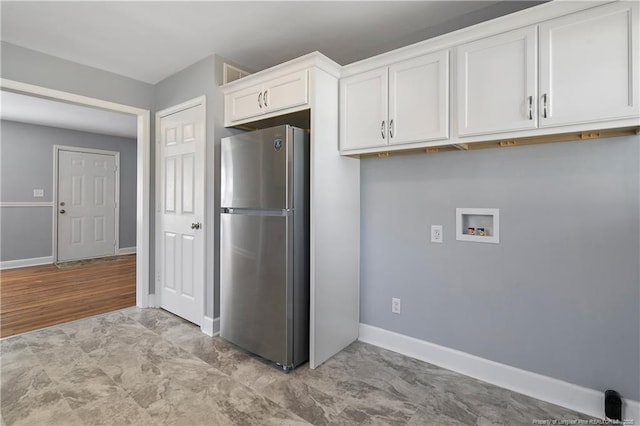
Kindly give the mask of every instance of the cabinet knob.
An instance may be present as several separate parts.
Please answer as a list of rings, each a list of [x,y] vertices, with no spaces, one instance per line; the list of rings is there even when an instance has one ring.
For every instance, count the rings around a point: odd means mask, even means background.
[[[528,99],[528,112],[529,120],[533,120],[533,96],[529,96]]]
[[[548,114],[547,113],[547,95],[546,93],[542,95],[543,103],[543,118],[547,118]]]
[[[258,100],[259,108],[263,108],[262,102],[262,98],[263,94],[261,91],[258,96]]]
[[[382,139],[385,139],[385,120],[383,120],[381,124],[381,135]]]
[[[394,130],[394,121],[392,118],[389,123],[389,132],[390,138],[393,138]]]
[[[263,98],[264,106],[267,107],[268,107],[268,89],[263,92]]]

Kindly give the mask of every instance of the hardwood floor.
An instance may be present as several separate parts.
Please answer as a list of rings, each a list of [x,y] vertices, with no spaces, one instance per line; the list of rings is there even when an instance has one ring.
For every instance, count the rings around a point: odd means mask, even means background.
[[[116,261],[70,267],[65,269],[59,269],[54,265],[46,265],[13,269],[0,271],[0,338],[73,320],[135,305],[136,289],[136,255],[128,255]]]

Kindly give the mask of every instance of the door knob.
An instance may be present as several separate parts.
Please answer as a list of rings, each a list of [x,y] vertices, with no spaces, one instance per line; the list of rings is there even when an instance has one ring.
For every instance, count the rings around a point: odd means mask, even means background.
[[[58,212],[61,214],[63,214],[67,211],[63,209],[62,209]]]
[[[191,224],[191,229],[196,229],[196,230],[201,228],[201,223],[197,222]]]

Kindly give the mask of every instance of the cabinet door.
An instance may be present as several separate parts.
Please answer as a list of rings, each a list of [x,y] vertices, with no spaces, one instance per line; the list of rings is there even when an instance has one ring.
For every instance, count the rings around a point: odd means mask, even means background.
[[[308,71],[304,70],[283,76],[268,82],[264,84],[263,103],[264,103],[266,112],[272,112],[303,105],[308,103]]]
[[[457,98],[458,104],[457,113],[458,135],[465,136],[530,129],[536,128],[535,104],[537,96],[536,27],[528,27],[483,39],[459,46],[457,50]]]
[[[378,69],[349,77],[340,80],[340,146],[341,150],[386,146],[387,142],[388,82],[388,67]]]
[[[257,85],[236,92],[225,95],[225,113],[231,122],[239,121],[248,118],[260,115],[264,113],[264,105],[262,101],[262,85]]]
[[[448,75],[449,50],[401,62],[389,67],[389,144],[396,144],[443,139],[449,138],[449,80]]]
[[[543,127],[631,117],[638,114],[638,2],[621,2],[595,8],[546,22],[540,25],[540,61],[541,65],[540,88],[540,122]]]

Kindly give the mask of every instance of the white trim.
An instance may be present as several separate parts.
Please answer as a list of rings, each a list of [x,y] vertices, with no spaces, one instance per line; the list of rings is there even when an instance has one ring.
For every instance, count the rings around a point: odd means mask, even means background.
[[[119,248],[118,247],[117,254],[119,255],[123,255],[136,254],[136,249],[137,249],[134,245],[133,247]]]
[[[120,196],[120,152],[107,150],[81,147],[76,146],[54,145],[53,187],[53,204],[57,206],[59,201],[58,199],[59,177],[59,157],[60,151],[64,151],[93,154],[113,156],[116,169],[115,171],[114,194],[116,208],[114,218],[115,222],[114,231],[114,250],[113,255],[118,255],[119,239]],[[58,222],[57,213],[54,209],[53,214],[53,223],[52,228],[53,232],[52,239],[52,251],[54,260],[58,262]]]
[[[42,257],[26,259],[22,259],[6,261],[0,261],[0,270],[10,269],[23,267],[40,265],[49,264],[53,263],[53,256],[45,256],[47,257]]]
[[[136,246],[140,248],[136,260],[136,306],[143,308],[149,306],[149,240],[150,212],[149,208],[150,192],[150,111],[145,109],[130,106],[34,85],[0,78],[0,88],[64,101],[119,112],[137,115],[137,197]]]
[[[212,337],[219,335],[220,323],[220,318],[212,318],[205,315],[202,322],[201,331],[205,334]]]
[[[499,244],[500,241],[499,208],[456,208],[456,240],[460,241],[475,242]],[[464,216],[490,216],[492,223],[488,230],[489,235],[472,235],[464,233]]]
[[[489,360],[460,351],[365,324],[361,323],[359,329],[359,340],[377,346],[408,356],[517,392],[599,418],[604,418],[604,392],[580,386],[556,379]],[[640,420],[640,402],[625,399],[625,411],[622,418]]]
[[[149,294],[147,300],[147,306],[144,308],[160,308],[159,304],[157,302],[156,304],[156,299],[155,294]]]
[[[202,106],[202,120],[204,140],[203,155],[205,159],[203,171],[203,203],[205,207],[203,215],[203,222],[207,215],[206,207],[207,203],[206,181],[207,171],[207,163],[206,159],[208,142],[207,137],[207,97],[203,95],[156,112],[155,117],[156,155],[155,159],[156,171],[155,182],[161,182],[161,166],[158,146],[161,142],[161,119],[168,116],[190,108]],[[155,235],[156,239],[155,250],[155,255],[156,261],[154,275],[155,302],[157,306],[162,307],[162,291],[158,287],[161,283],[159,279],[161,275],[161,265],[157,260],[162,258],[161,245],[162,230],[157,224],[160,223],[161,207],[161,202],[162,198],[160,185],[156,185],[156,202],[155,211],[156,223]],[[209,318],[206,315],[206,296],[207,276],[206,272],[207,246],[207,237],[205,233],[203,243],[203,257],[205,260],[202,265],[203,269],[203,277],[201,301],[202,305],[201,309],[202,315],[200,322],[201,329],[206,335],[209,326],[207,322]],[[206,223],[205,221],[205,229],[207,229]]]
[[[21,208],[26,207],[51,207],[55,206],[53,202],[0,202],[0,207],[17,207]]]

